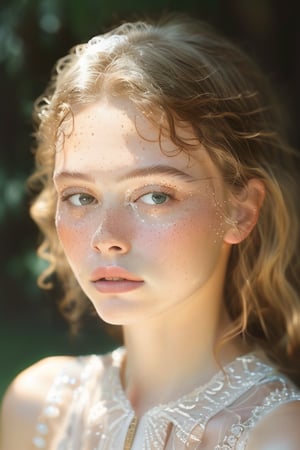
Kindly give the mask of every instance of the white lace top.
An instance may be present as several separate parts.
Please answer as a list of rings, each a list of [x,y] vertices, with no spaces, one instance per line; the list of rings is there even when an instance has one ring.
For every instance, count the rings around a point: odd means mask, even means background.
[[[280,405],[284,403],[296,400],[300,401],[300,393],[289,380],[265,363],[254,353],[238,358],[226,366],[205,385],[198,388],[174,402],[157,406],[151,409],[138,421],[121,385],[120,376],[120,369],[125,350],[121,348],[105,356],[88,356],[75,358],[54,381],[48,395],[36,429],[36,434],[33,439],[33,449],[62,450],[183,450],[187,449],[212,450],[246,449],[248,434],[261,418]]]

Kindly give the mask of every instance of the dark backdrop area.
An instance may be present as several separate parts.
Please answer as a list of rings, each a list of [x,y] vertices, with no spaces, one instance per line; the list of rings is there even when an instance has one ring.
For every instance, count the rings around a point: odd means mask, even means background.
[[[103,352],[117,345],[114,340],[106,335],[102,327],[94,321],[87,321],[76,338],[70,337],[67,325],[57,312],[57,292],[42,292],[36,287],[35,278],[44,264],[35,256],[38,234],[27,213],[29,200],[26,190],[25,181],[33,168],[31,115],[33,101],[44,89],[55,61],[66,53],[71,46],[102,32],[125,19],[133,20],[145,16],[156,16],[163,12],[182,11],[206,20],[238,43],[254,56],[268,75],[280,97],[289,137],[292,144],[299,147],[300,141],[300,86],[299,29],[296,1],[256,0],[110,0],[0,0],[0,194],[1,261],[0,280],[0,351],[1,357],[0,380],[0,397],[6,385],[18,371],[42,357],[53,354],[76,354],[90,352]]]

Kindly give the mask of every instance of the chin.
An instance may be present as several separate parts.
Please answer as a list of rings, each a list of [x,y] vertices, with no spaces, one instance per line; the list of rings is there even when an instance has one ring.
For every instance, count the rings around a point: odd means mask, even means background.
[[[100,302],[102,303],[100,305],[98,300],[98,302],[93,303],[97,313],[100,318],[106,323],[110,325],[124,326],[128,325],[133,324],[141,320],[141,316],[137,312],[133,305],[129,305],[120,299],[111,298]]]

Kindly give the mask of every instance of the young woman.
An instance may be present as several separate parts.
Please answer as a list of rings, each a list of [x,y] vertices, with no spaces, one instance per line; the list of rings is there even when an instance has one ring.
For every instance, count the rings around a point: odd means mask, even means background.
[[[35,106],[38,120],[36,161],[38,165],[30,183],[39,191],[32,206],[32,215],[45,236],[39,253],[49,261],[49,267],[41,279],[45,286],[51,274],[56,273],[64,288],[66,305],[74,324],[85,308],[87,295],[100,318],[110,325],[122,327],[124,345],[111,354],[80,357],[54,357],[41,361],[18,376],[8,390],[3,404],[2,423],[2,449],[100,450],[201,449],[294,450],[299,448],[300,392],[290,379],[297,374],[300,338],[299,265],[297,254],[299,229],[292,170],[295,163],[292,149],[286,144],[264,80],[252,62],[240,51],[202,23],[180,18],[159,23],[129,23],[76,47],[58,63],[56,73],[45,95]]]

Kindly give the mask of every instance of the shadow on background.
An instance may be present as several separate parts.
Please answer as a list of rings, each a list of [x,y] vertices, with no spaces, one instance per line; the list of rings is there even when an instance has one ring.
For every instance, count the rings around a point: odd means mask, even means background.
[[[28,197],[26,193],[25,181],[32,169],[33,161],[31,155],[32,139],[31,111],[34,99],[41,94],[46,85],[54,62],[66,53],[70,47],[106,30],[124,19],[134,20],[142,16],[156,16],[163,12],[181,11],[206,20],[226,35],[236,41],[255,57],[268,75],[280,96],[288,134],[292,144],[298,147],[300,142],[299,34],[295,1],[255,0],[248,2],[237,0],[187,0],[183,1],[151,0],[84,0],[1,0],[0,13],[0,87],[1,91],[0,112],[1,125],[0,142],[0,225],[1,229],[0,312],[0,349],[1,359],[0,382],[0,398],[8,382],[23,368],[45,356],[56,354],[81,354],[95,352],[102,353],[118,345],[95,321],[87,321],[77,338],[70,338],[67,325],[57,314],[55,293],[43,293],[36,287],[35,279],[43,264],[36,258],[37,230],[28,217]]]

